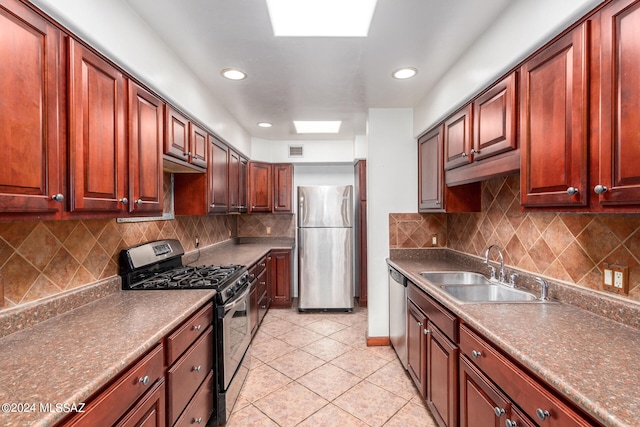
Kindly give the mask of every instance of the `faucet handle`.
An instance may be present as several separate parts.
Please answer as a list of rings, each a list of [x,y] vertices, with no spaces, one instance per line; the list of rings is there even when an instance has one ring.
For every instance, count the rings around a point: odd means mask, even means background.
[[[490,270],[490,279],[496,279],[496,270],[494,266],[488,264],[488,266]]]
[[[515,280],[518,276],[519,278],[519,274],[515,273],[513,273],[509,275],[509,285],[512,287],[516,286],[515,285]]]

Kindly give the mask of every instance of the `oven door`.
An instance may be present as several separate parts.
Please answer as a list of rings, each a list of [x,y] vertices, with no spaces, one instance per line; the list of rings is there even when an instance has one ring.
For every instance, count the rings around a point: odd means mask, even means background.
[[[224,315],[222,321],[224,353],[224,365],[222,383],[224,386],[224,390],[227,390],[235,372],[241,363],[246,351],[250,345],[251,337],[251,328],[249,316],[250,306],[249,308],[250,300],[249,296],[250,290],[250,286],[248,282],[233,299],[225,304],[224,309]]]

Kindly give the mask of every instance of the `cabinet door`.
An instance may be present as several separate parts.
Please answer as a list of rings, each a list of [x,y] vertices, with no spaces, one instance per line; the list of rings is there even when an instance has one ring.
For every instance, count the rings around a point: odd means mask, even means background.
[[[526,206],[582,206],[587,204],[587,106],[588,102],[587,57],[588,21],[545,49],[523,65],[521,69],[520,113],[521,161],[521,203]]]
[[[184,161],[189,162],[189,120],[183,115],[174,109],[168,106],[167,108],[166,121],[166,136],[164,153]]]
[[[447,170],[460,166],[468,164],[472,161],[471,149],[473,146],[472,123],[472,103],[460,110],[447,119],[444,124],[444,169]]]
[[[479,160],[512,150],[517,149],[516,114],[517,110],[516,97],[516,73],[514,72],[494,86],[475,100],[473,106],[474,130],[474,147],[471,153],[474,161]]]
[[[272,212],[272,178],[271,165],[266,163],[256,162],[249,162],[249,172],[250,206],[249,212]]]
[[[224,213],[228,212],[229,205],[228,192],[228,147],[221,142],[210,136],[210,158],[208,171],[209,181],[209,213]]]
[[[239,184],[240,176],[240,155],[233,150],[229,150],[229,175],[228,179],[229,203],[229,212],[239,212],[239,192],[240,182]]]
[[[123,75],[111,65],[74,40],[69,38],[70,67],[69,72],[69,102],[70,106],[69,147],[70,211],[74,212],[93,211],[117,213],[126,210],[126,206],[119,201],[128,196],[125,126],[126,101]]]
[[[599,202],[604,205],[640,204],[640,168],[637,163],[640,158],[640,146],[639,141],[640,127],[640,65],[638,29],[640,25],[640,5],[637,1],[625,0],[613,2],[602,10],[601,37],[601,100],[600,169],[599,182],[594,184],[606,187],[606,191],[599,194]]]
[[[248,158],[240,157],[239,169],[238,188],[238,207],[240,212],[247,212],[248,201],[248,197],[247,193],[248,189]]]
[[[257,330],[258,322],[259,318],[258,313],[258,301],[257,282],[255,279],[251,284],[251,290],[249,296],[249,318],[251,329],[252,337]]]
[[[206,157],[208,145],[207,144],[208,135],[206,131],[189,121],[189,144],[190,162],[195,165],[205,168],[207,167],[207,157]]]
[[[162,158],[162,145],[164,140],[163,111],[164,103],[158,98],[134,83],[130,81],[129,87],[129,197],[128,204],[130,212],[139,212],[161,214],[163,209],[163,181]]]
[[[426,315],[409,300],[407,300],[407,369],[422,397],[426,397],[427,393],[426,372],[426,337],[425,333],[427,321]]]
[[[0,5],[0,114],[0,156],[4,164],[0,171],[0,203],[4,216],[13,214],[24,219],[24,213],[45,214],[38,217],[50,219],[59,218],[64,204],[51,199],[56,195],[64,198],[62,185],[60,165],[64,164],[62,149],[64,138],[65,115],[62,74],[63,68],[60,63],[61,36],[58,30],[44,19],[16,0],[1,0]]]
[[[468,362],[465,357],[460,357],[460,427],[502,427],[511,415],[511,404],[508,399],[495,389],[488,379]]]
[[[419,208],[420,212],[431,210],[444,210],[444,204],[443,163],[442,144],[442,138],[443,128],[440,126],[419,139],[418,144],[418,151],[419,197]]]
[[[292,204],[293,168],[293,164],[276,164],[272,166],[273,170],[273,182],[274,186],[273,195],[274,200],[273,203],[273,212],[292,212],[291,202]]]
[[[284,307],[290,307],[292,302],[291,297],[291,251],[286,250],[282,251],[272,251],[268,257],[270,264],[270,278],[269,283],[271,290],[271,302],[273,306]]]
[[[426,358],[427,362],[427,404],[440,426],[446,426],[450,427],[457,426],[458,418],[458,348],[443,335],[433,323],[429,321],[428,325],[427,352]]]
[[[140,400],[116,425],[116,427],[162,427],[166,425],[165,406],[165,383],[164,379],[160,379]]]

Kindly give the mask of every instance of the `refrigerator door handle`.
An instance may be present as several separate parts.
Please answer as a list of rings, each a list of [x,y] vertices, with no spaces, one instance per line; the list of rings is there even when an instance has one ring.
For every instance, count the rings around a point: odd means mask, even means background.
[[[299,230],[298,237],[298,249],[300,257],[304,257],[304,239],[303,237],[304,233],[300,231]]]

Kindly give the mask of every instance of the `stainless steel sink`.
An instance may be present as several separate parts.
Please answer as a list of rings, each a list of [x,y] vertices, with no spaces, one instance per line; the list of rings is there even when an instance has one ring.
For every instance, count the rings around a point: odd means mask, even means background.
[[[445,271],[441,271],[439,272],[422,272],[420,275],[434,284],[443,285],[487,285],[492,283],[486,277],[481,274],[473,272]]]
[[[539,301],[537,297],[531,293],[511,288],[497,284],[482,284],[476,285],[472,284],[470,285],[441,285],[441,288],[455,298],[463,302],[528,302]]]

